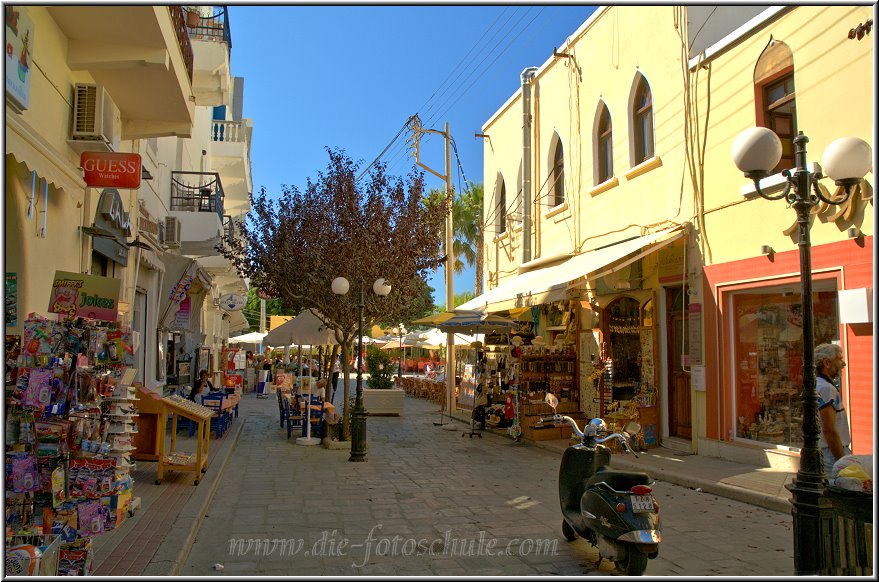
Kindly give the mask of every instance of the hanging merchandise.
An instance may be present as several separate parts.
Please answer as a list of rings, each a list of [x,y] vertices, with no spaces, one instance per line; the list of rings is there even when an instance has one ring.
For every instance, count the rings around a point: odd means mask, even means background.
[[[131,504],[133,488],[130,435],[137,432],[137,414],[134,381],[132,333],[129,328],[86,318],[70,318],[56,322],[31,313],[24,322],[20,348],[10,352],[7,336],[7,357],[5,497],[7,564],[16,563],[16,571],[45,575],[89,575],[93,558],[92,538],[121,525]]]

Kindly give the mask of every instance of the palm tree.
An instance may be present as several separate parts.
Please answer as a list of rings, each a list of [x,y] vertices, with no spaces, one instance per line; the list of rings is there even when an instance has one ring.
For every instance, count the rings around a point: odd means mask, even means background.
[[[483,280],[482,268],[483,264],[484,233],[485,227],[482,210],[483,206],[484,189],[482,184],[470,182],[464,191],[455,193],[452,207],[453,227],[453,244],[452,248],[454,259],[453,269],[455,273],[461,273],[466,266],[475,266],[475,296],[482,294]],[[444,191],[434,188],[429,191],[427,198],[444,196]]]

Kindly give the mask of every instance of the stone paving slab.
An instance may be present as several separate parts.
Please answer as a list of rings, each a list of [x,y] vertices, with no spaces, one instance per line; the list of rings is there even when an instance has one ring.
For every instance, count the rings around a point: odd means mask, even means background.
[[[496,576],[614,574],[612,563],[597,564],[597,551],[582,539],[568,544],[560,534],[557,481],[560,450],[554,451],[489,433],[477,441],[461,437],[462,422],[456,431],[432,425],[438,412],[436,404],[407,397],[405,416],[368,418],[368,463],[348,463],[346,452],[296,445],[278,425],[275,401],[244,398],[241,414],[248,418],[212,502],[205,511],[197,536],[177,571],[186,576],[223,575],[305,576],[310,575],[427,575]],[[791,517],[785,514],[659,480],[653,490],[662,507],[664,538],[659,557],[648,564],[647,575],[790,575],[793,571]],[[219,573],[211,568],[216,562],[225,565]],[[329,544],[330,535],[336,540],[335,554]],[[552,550],[538,553],[537,544]],[[301,544],[294,555],[292,543]],[[419,541],[427,551],[419,553]]]

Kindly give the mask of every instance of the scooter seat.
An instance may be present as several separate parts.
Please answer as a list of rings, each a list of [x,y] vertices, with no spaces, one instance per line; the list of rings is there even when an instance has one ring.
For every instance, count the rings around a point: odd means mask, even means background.
[[[604,468],[591,475],[586,484],[587,489],[600,482],[605,482],[613,489],[619,491],[628,491],[632,486],[639,485],[648,485],[651,481],[649,476],[643,472],[635,472],[617,471],[612,469]]]

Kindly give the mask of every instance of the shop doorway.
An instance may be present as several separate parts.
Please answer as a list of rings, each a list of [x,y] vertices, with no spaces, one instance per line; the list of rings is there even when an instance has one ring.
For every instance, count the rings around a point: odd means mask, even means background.
[[[687,333],[687,319],[688,295],[683,287],[666,289],[666,305],[670,307],[666,317],[667,325],[668,381],[669,392],[668,399],[668,419],[669,436],[690,439],[692,434],[691,419],[690,376],[685,366],[688,362],[689,347]]]
[[[138,288],[135,293],[132,328],[139,334],[140,339],[138,347],[135,352],[136,382],[144,383],[146,364],[146,351],[144,338],[146,338],[146,320],[147,312],[146,294],[142,289]]]

